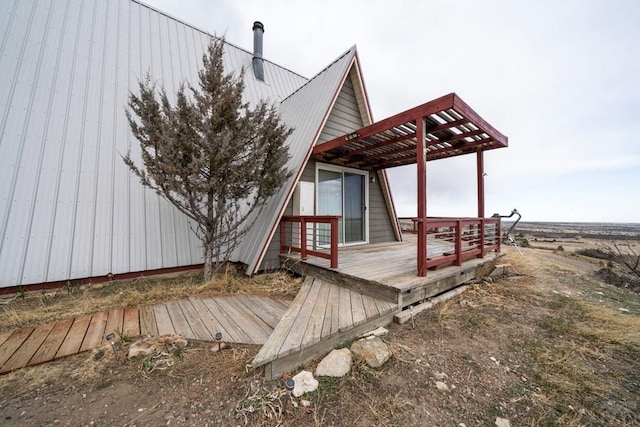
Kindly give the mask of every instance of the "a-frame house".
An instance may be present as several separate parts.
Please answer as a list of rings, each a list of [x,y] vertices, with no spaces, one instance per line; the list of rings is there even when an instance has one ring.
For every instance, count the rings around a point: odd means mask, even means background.
[[[484,152],[507,146],[509,141],[453,92],[378,121],[373,120],[355,45],[310,79],[263,58],[263,24],[255,22],[253,52],[225,43],[224,64],[228,72],[245,71],[245,100],[252,105],[263,99],[276,104],[284,124],[294,129],[288,140],[292,176],[256,217],[231,258],[251,274],[284,266],[308,278],[254,361],[254,366],[266,366],[267,376],[276,375],[374,327],[388,323],[409,306],[449,290],[475,277],[500,249],[500,219],[484,217]],[[29,0],[0,1],[0,112],[0,291],[92,282],[200,267],[203,253],[186,217],[152,191],[142,186],[122,161],[121,154],[138,149],[124,114],[128,95],[147,72],[171,94],[185,80],[193,83],[212,35],[135,0],[63,0],[52,2]],[[427,215],[427,162],[460,155],[476,156],[478,215],[473,218],[435,218]],[[397,219],[385,170],[415,163],[417,216]]]

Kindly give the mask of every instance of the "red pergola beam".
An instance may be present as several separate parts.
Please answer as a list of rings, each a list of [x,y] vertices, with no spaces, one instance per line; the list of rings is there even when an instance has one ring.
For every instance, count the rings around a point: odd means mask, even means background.
[[[454,108],[452,108],[479,128],[483,130],[492,138],[504,147],[508,147],[508,138],[496,129],[475,112],[472,108],[456,95],[454,93]]]
[[[428,152],[426,156],[426,160],[433,160],[434,158],[438,158],[444,154],[454,151],[472,148],[477,148],[494,140],[488,139],[481,140],[471,143],[466,143],[463,145],[449,147]],[[375,168],[380,169],[392,166],[401,166],[394,163],[401,163],[401,165],[411,164],[417,155],[414,151],[409,155],[395,158],[386,160],[386,161],[375,164],[367,165],[365,163],[364,167],[371,166],[375,166]],[[468,153],[460,153],[464,155]],[[441,142],[434,142],[437,143]]]
[[[312,154],[317,155],[329,151],[347,144],[356,140],[362,140],[376,134],[406,123],[414,121],[419,118],[422,118],[441,111],[453,108],[456,95],[451,93],[421,105],[389,117],[380,121],[364,127],[355,132],[358,136],[352,137],[353,133],[315,146]]]
[[[395,143],[404,141],[415,137],[415,133],[411,133],[404,135],[400,135],[391,139],[382,141],[369,146],[365,146],[348,152],[348,156],[352,156],[379,148]],[[334,158],[342,157],[342,155],[335,155]]]
[[[412,142],[412,144],[408,146],[400,147],[396,149],[382,152],[380,153],[367,155],[366,158],[352,161],[347,161],[345,164],[363,163],[366,164],[370,162],[371,160],[376,159],[382,157],[389,156],[402,153],[409,152],[413,153],[412,157],[415,157],[415,150],[416,148],[415,143]]]

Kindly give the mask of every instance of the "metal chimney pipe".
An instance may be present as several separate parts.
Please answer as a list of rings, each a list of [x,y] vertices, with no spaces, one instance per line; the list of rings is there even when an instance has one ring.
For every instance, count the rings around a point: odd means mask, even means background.
[[[255,21],[252,28],[254,36],[253,57],[252,63],[255,77],[260,81],[264,81],[264,75],[263,52],[263,40],[264,26],[260,21]]]

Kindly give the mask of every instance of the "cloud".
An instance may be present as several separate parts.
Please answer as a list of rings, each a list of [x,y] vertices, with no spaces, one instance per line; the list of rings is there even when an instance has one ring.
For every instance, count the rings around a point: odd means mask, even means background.
[[[510,148],[486,152],[487,209],[511,210],[516,202],[539,218],[561,215],[567,220],[595,219],[613,221],[640,220],[640,210],[628,211],[629,196],[640,183],[640,144],[636,143],[640,128],[640,57],[636,54],[640,43],[640,2],[619,1],[605,2],[571,0],[563,1],[509,2],[494,0],[479,2],[470,0],[417,2],[413,1],[257,1],[230,2],[147,0],[156,7],[210,32],[226,33],[228,41],[250,50],[252,46],[251,24],[260,19],[265,25],[265,57],[305,76],[313,76],[347,48],[356,43],[374,116],[378,120],[453,91],[459,94],[477,112],[510,138]],[[429,200],[431,209],[461,215],[475,213],[475,158],[429,164]],[[399,212],[415,210],[415,176],[409,168],[392,170],[389,174]],[[587,188],[580,187],[588,176],[597,176],[606,185],[590,181]],[[594,199],[608,200],[606,205],[593,203]],[[623,176],[626,180],[612,183],[613,177]],[[616,192],[607,188],[616,184]]]

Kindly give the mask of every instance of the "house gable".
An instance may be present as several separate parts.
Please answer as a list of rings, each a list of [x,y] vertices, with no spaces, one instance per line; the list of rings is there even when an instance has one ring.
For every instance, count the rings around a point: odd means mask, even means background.
[[[353,66],[345,80],[319,137],[317,143],[321,143],[351,132],[364,126],[363,115],[356,97],[353,78],[354,69]]]
[[[372,119],[365,89],[360,71],[357,53],[353,47],[348,57],[342,56],[343,59],[348,59],[341,81],[334,88],[335,95],[325,113],[325,119],[317,129],[316,137],[306,141],[309,147],[351,132],[372,123]],[[400,239],[393,203],[384,171],[376,173],[378,179],[371,183],[369,207],[370,228],[369,241],[373,243],[391,241]],[[296,178],[291,183],[279,215],[275,218],[271,232],[264,244],[262,252],[254,264],[249,263],[246,274],[252,274],[260,270],[273,268],[279,264],[279,237],[275,232],[281,216],[292,212],[291,196],[298,181],[315,182],[315,161],[310,158],[310,150],[296,172]],[[317,103],[317,100],[311,97],[311,93],[301,94],[296,93],[289,98],[300,96],[297,100],[287,98],[286,102],[293,102],[288,106],[293,111],[300,112],[291,107],[299,103],[300,108],[309,108],[308,102]],[[334,66],[339,60],[321,72],[318,76]],[[283,113],[283,118],[288,125],[287,115]],[[254,234],[258,230],[251,230]]]
[[[258,216],[248,219],[253,225],[245,236],[234,254],[233,259],[247,264],[246,274],[252,274],[258,271],[263,259],[297,183],[311,154],[313,147],[319,136],[354,60],[356,52],[355,46],[348,50],[291,95],[282,101],[279,109],[282,122],[294,130],[287,140],[290,156],[288,167],[293,175],[268,202]]]

